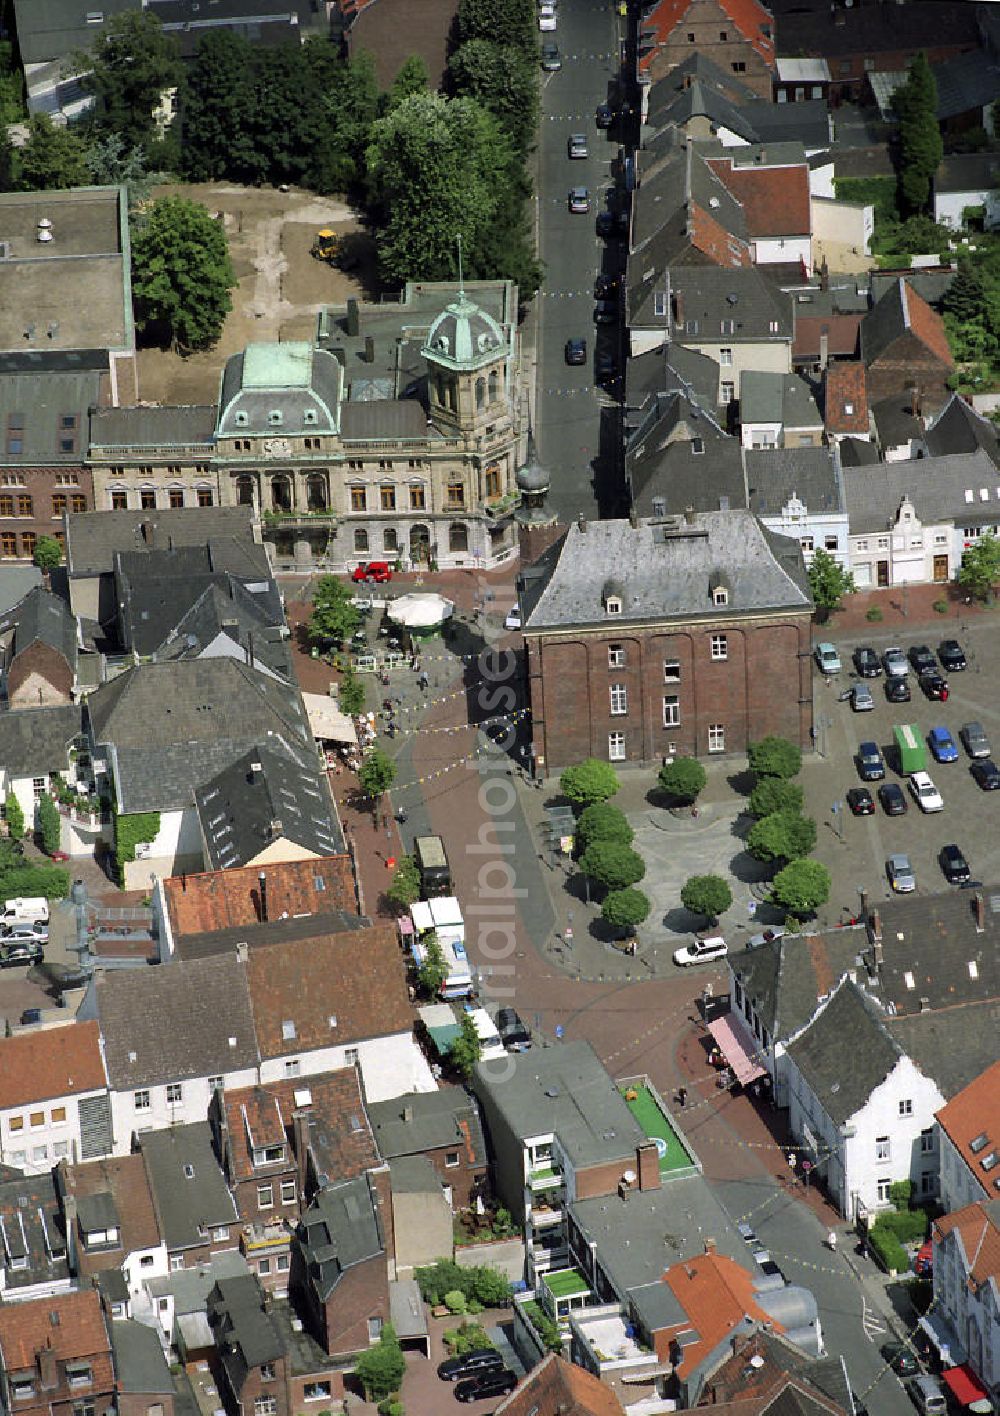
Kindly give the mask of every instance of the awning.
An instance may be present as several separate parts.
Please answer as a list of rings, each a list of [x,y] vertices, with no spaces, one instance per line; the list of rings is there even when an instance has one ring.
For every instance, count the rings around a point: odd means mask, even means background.
[[[303,700],[314,739],[357,744],[357,736],[354,725],[350,717],[339,710],[335,700],[319,694],[303,693]]]
[[[760,1065],[736,1032],[729,1013],[709,1022],[709,1032],[718,1045],[740,1084],[744,1086],[765,1074],[765,1068]]]
[[[947,1320],[935,1308],[919,1318],[919,1326],[929,1337],[939,1355],[944,1367],[949,1368],[964,1363],[966,1359],[966,1352]]]
[[[943,1379],[961,1405],[968,1407],[983,1401],[989,1402],[989,1394],[976,1375],[966,1363],[945,1370],[942,1374]]]

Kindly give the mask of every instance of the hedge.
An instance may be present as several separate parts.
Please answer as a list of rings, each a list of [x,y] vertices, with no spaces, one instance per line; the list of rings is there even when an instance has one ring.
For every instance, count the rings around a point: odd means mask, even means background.
[[[459,1291],[467,1300],[473,1299],[487,1307],[503,1306],[510,1302],[511,1288],[509,1281],[498,1271],[488,1266],[463,1267],[450,1260],[440,1259],[432,1266],[416,1268],[414,1272],[423,1300],[433,1306],[444,1303],[447,1296]]]
[[[881,1227],[893,1234],[902,1245],[925,1239],[929,1231],[929,1217],[923,1209],[906,1210],[888,1211],[879,1215],[875,1223],[875,1228]]]
[[[869,1245],[887,1271],[894,1270],[898,1273],[905,1273],[909,1268],[909,1256],[892,1231],[880,1226],[878,1220],[869,1232]]]
[[[0,898],[5,899],[43,896],[51,900],[63,899],[67,896],[69,887],[69,873],[65,868],[53,865],[37,866],[24,865],[0,872]]]
[[[160,812],[150,812],[125,815],[116,813],[114,819],[115,855],[119,885],[124,889],[125,864],[136,859],[135,851],[138,844],[151,842],[156,839],[160,829],[161,821]]]

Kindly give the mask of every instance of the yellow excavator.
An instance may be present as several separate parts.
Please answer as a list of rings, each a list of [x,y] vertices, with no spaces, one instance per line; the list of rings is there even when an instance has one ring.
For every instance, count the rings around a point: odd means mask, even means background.
[[[312,256],[318,259],[323,260],[332,265],[337,262],[340,252],[340,241],[336,233],[327,228],[323,228],[317,234],[311,249]]]

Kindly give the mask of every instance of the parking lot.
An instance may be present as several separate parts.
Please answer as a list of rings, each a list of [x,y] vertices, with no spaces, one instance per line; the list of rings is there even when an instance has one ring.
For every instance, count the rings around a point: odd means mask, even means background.
[[[820,913],[820,920],[833,923],[857,911],[862,887],[874,898],[889,896],[886,859],[898,851],[909,855],[919,895],[960,888],[947,882],[939,858],[943,845],[957,844],[969,862],[972,878],[990,886],[1000,879],[1000,792],[982,791],[970,773],[972,762],[959,737],[962,724],[974,720],[981,723],[991,741],[994,757],[1000,756],[1000,658],[993,649],[998,631],[992,619],[982,619],[957,630],[953,620],[911,631],[836,637],[835,628],[819,637],[835,642],[843,668],[829,682],[816,670],[814,692],[817,754],[802,772],[807,811],[820,824],[816,854],[831,869],[833,884],[829,905]],[[906,654],[913,645],[926,644],[935,655],[942,638],[958,637],[969,661],[966,671],[947,673],[949,696],[944,702],[927,699],[912,668],[909,675],[911,699],[907,704],[886,701],[886,676],[858,680],[851,655],[858,645],[870,644],[881,657],[887,647],[898,644]],[[925,748],[926,768],[944,801],[943,810],[924,814],[916,804],[901,769],[892,729],[899,724],[913,724]],[[876,741],[885,763],[885,781],[899,784],[907,802],[906,814],[889,818],[878,801],[879,780],[862,783],[856,759],[860,742]],[[931,728],[947,727],[959,750],[955,762],[937,763],[926,741]],[[852,816],[845,798],[849,788],[867,785],[875,800],[876,812],[869,816]],[[871,687],[874,709],[857,713],[839,694],[859,680]]]

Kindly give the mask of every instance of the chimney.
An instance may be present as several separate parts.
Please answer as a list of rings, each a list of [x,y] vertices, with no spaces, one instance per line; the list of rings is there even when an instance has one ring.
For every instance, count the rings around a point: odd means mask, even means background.
[[[917,417],[921,416],[922,401],[919,386],[914,384],[910,390],[910,409],[912,416]]]
[[[641,1192],[660,1188],[659,1154],[654,1140],[647,1140],[636,1146],[636,1168],[638,1176],[638,1187]]]
[[[685,321],[685,312],[684,295],[683,291],[679,290],[674,293],[674,313],[675,323],[679,326],[683,326]]]
[[[882,924],[879,910],[877,908],[872,910],[871,914],[867,922],[869,938],[872,943],[881,943],[882,939]]]
[[[308,1175],[309,1135],[311,1115],[309,1109],[297,1109],[293,1114],[293,1142],[297,1172],[298,1194],[305,1199]]]
[[[712,1255],[716,1253],[716,1241],[714,1237],[706,1237],[704,1241],[704,1251],[706,1255]]]
[[[829,290],[829,268],[826,256],[824,254],[820,267],[819,276],[820,274],[820,290],[825,292]]]
[[[977,933],[984,933],[986,925],[985,904],[984,896],[981,891],[977,891],[973,898],[973,905],[975,917]]]
[[[695,514],[694,507],[689,505],[690,506],[685,507],[684,514],[687,524],[693,525],[695,520]]]
[[[403,1107],[402,1114],[402,1119],[404,1123],[410,1124],[413,1120],[413,1109],[412,1105],[408,1104]]]
[[[364,358],[366,363],[373,364],[375,359],[374,338],[370,335],[366,335],[364,342]]]
[[[59,1385],[56,1353],[52,1345],[51,1336],[48,1336],[45,1345],[36,1354],[39,1373],[40,1386],[44,1390],[53,1390]],[[49,1315],[52,1326],[57,1327],[59,1323],[59,1313],[53,1309]]]
[[[236,955],[238,963],[245,964],[248,962],[248,941],[239,941],[236,945]]]
[[[829,360],[829,330],[827,325],[821,326],[820,337],[819,360],[820,369],[826,371]]]
[[[350,297],[347,301],[346,310],[346,327],[348,335],[352,337],[357,337],[360,332],[360,320],[358,300],[354,297]]]
[[[259,871],[260,903],[261,922],[268,922],[267,882],[266,879],[266,872]]]
[[[577,523],[578,529],[580,533],[585,534],[587,531],[587,520],[582,512],[578,514]]]
[[[868,915],[868,904],[869,898],[867,889],[861,888],[860,892],[861,919],[866,922]]]

